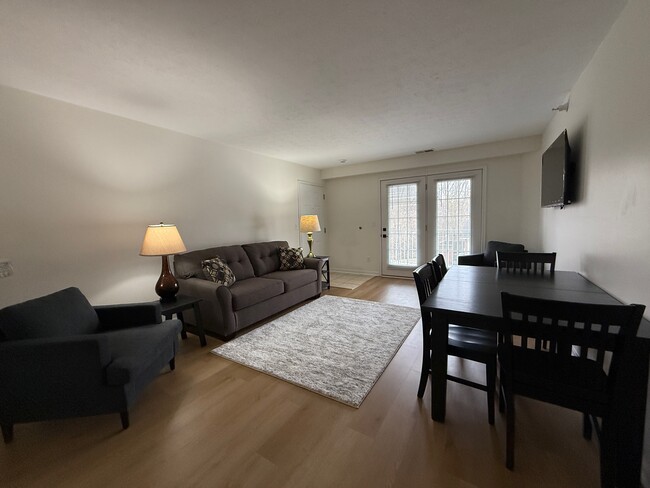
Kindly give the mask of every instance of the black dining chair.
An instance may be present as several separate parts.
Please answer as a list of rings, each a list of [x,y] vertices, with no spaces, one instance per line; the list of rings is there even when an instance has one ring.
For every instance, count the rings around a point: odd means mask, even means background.
[[[525,297],[502,292],[502,309],[504,320],[499,355],[501,370],[501,385],[505,399],[506,421],[506,468],[514,469],[515,409],[515,396],[524,396],[588,414],[593,419],[600,442],[601,486],[614,487],[616,455],[614,441],[616,428],[612,416],[612,405],[624,351],[635,338],[645,307],[641,305],[607,305],[574,303]],[[549,341],[550,348],[542,348],[543,341]],[[596,418],[603,420],[600,427]]]
[[[494,424],[494,395],[496,384],[496,362],[497,344],[495,332],[474,329],[450,324],[449,329],[447,351],[449,355],[486,364],[486,384],[484,385],[459,377],[448,375],[446,379],[487,392],[488,418],[490,424]],[[425,313],[421,308],[422,316],[422,331],[423,337],[422,366],[418,393],[418,397],[422,398],[426,389],[427,382],[431,369],[431,342],[432,318],[430,313]],[[421,306],[437,287],[438,283],[434,269],[431,263],[426,263],[413,271],[414,278]]]
[[[434,271],[439,283],[446,274],[448,270],[446,264],[444,256],[441,254],[437,254],[432,260],[430,264],[434,267]]]
[[[506,252],[496,251],[496,263],[499,270],[508,272],[524,274],[544,274],[548,266],[548,270],[552,275],[555,271],[556,253],[514,252]]]

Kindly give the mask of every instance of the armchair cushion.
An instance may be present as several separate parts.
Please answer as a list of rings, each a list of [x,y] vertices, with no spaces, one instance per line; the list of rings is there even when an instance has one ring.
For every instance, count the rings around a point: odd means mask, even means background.
[[[176,321],[166,321],[161,324],[145,326],[122,330],[119,334],[107,333],[112,362],[106,367],[106,380],[108,385],[117,386],[124,385],[134,380],[147,369],[150,364],[158,357],[165,354],[170,348],[170,332],[173,336],[181,330]]]
[[[97,313],[79,289],[71,287],[45,296],[4,308],[0,312],[0,341],[31,339],[50,337],[65,337],[74,335],[91,334],[98,332],[100,322]]]

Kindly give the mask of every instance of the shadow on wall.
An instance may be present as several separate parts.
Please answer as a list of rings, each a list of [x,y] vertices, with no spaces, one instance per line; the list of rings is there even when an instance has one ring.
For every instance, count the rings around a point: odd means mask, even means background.
[[[583,119],[569,134],[570,141],[572,170],[571,197],[573,203],[579,203],[585,199],[586,186],[583,177],[585,160],[584,148],[589,147],[586,140],[587,129],[587,120]]]

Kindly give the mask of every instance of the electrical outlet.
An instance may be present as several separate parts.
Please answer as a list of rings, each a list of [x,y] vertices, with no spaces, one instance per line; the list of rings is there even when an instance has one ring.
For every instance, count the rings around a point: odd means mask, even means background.
[[[10,261],[8,259],[0,258],[0,278],[5,278],[12,275],[13,273],[13,268]]]

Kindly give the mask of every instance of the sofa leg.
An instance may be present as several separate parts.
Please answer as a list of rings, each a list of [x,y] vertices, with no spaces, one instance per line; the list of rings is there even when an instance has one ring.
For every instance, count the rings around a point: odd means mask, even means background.
[[[1,427],[3,438],[5,443],[10,443],[13,439],[13,424],[2,424]]]
[[[169,361],[169,366],[172,371],[175,369],[175,357]]]
[[[127,429],[128,428],[130,424],[129,419],[129,414],[127,410],[120,412],[121,421],[123,429]]]

